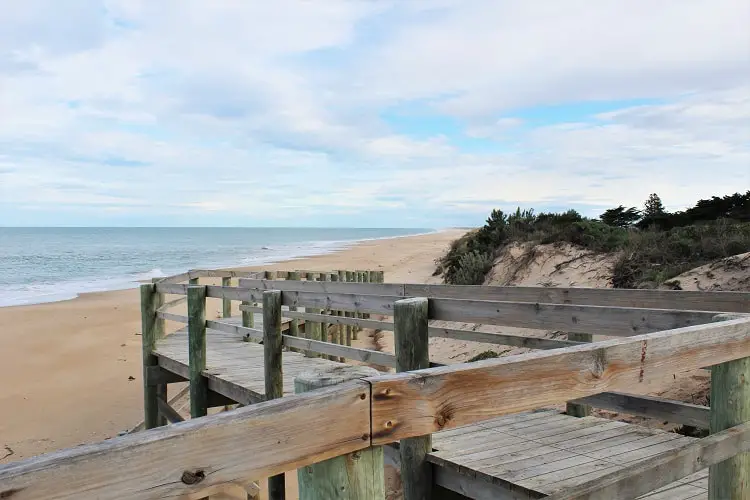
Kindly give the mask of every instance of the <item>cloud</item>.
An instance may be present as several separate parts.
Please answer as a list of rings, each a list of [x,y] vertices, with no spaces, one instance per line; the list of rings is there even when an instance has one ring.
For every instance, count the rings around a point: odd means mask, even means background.
[[[122,223],[150,214],[154,223],[190,221],[199,213],[218,223],[265,224],[282,223],[397,225],[479,224],[491,207],[579,207],[593,214],[607,206],[639,203],[656,190],[670,207],[680,207],[701,198],[750,186],[749,104],[750,36],[745,27],[750,5],[742,0],[599,1],[565,0],[536,2],[443,0],[429,3],[324,1],[244,2],[97,0],[33,1],[7,5],[0,21],[0,203],[3,219],[45,224],[69,208],[71,224],[87,223],[84,207],[101,208]],[[401,125],[385,115],[393,109],[400,111]]]

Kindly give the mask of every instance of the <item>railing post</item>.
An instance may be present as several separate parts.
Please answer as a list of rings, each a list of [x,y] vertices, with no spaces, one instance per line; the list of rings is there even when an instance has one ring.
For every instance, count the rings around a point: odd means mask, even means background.
[[[222,301],[222,318],[231,318],[231,299],[223,298]],[[222,287],[231,287],[231,277],[222,277]]]
[[[591,415],[592,411],[592,407],[588,405],[578,404],[567,402],[566,405],[566,413],[571,416],[580,417],[586,417]],[[593,334],[575,333],[567,333],[568,340],[582,342],[593,342]]]
[[[346,326],[342,324],[338,326],[339,343],[342,345],[349,345],[346,342]],[[338,282],[346,282],[346,271],[342,270],[338,270]],[[343,310],[340,310],[336,312],[338,316],[342,317],[347,316]],[[341,362],[345,362],[344,358],[340,356],[339,361]]]
[[[321,340],[321,324],[307,319],[305,321],[305,338],[313,340]],[[306,307],[304,312],[318,314],[320,313],[320,309],[316,308]],[[306,277],[307,281],[315,281],[315,272],[307,272]],[[311,351],[305,351],[305,357],[319,357],[319,354]]]
[[[397,301],[394,305],[394,334],[397,371],[402,372],[429,368],[428,305],[428,298],[410,298]],[[432,451],[431,435],[411,438],[400,440],[401,473],[404,495],[404,500],[431,500],[432,480],[432,470],[430,465],[426,460],[426,455]]]
[[[144,422],[146,430],[167,424],[166,419],[159,415],[157,399],[166,399],[166,384],[148,385],[148,367],[158,365],[158,358],[153,354],[157,341],[164,336],[164,321],[156,316],[157,309],[163,305],[164,300],[163,295],[157,292],[155,284],[144,284],[140,286],[142,326],[142,341],[144,404]]]
[[[299,337],[299,320],[292,318],[289,323],[288,333],[290,336]],[[289,271],[287,275],[287,280],[300,281],[300,273],[297,271]],[[297,306],[290,306],[289,309],[291,311],[297,311]],[[299,350],[295,348],[290,348],[290,352],[299,352]]]
[[[711,367],[710,413],[710,434],[714,434],[740,424],[750,421],[750,356],[720,364]],[[709,500],[738,499],[750,498],[750,453],[745,452],[709,467]],[[736,315],[717,315],[713,321],[734,319]]]
[[[356,326],[351,325],[347,325],[346,330],[346,345],[351,346],[352,340],[357,340],[357,331]],[[346,271],[346,282],[354,282],[356,277],[355,272],[351,271]],[[355,313],[353,312],[346,312],[344,316],[355,318]]]
[[[265,395],[266,401],[283,397],[283,383],[282,352],[283,342],[281,330],[282,292],[278,290],[263,291],[264,368]],[[268,478],[268,492],[269,500],[285,500],[285,484],[284,473]]]
[[[298,469],[299,500],[317,500],[338,499],[361,500],[383,500],[385,496],[383,446],[375,446],[367,449],[333,458]],[[332,366],[321,371],[300,373],[294,380],[296,394],[302,393],[351,381],[379,375],[377,370],[362,366]]]
[[[188,286],[187,305],[188,310],[189,366],[190,408],[191,418],[197,418],[207,415],[208,401],[208,389],[207,380],[203,375],[206,366],[206,286]]]
[[[368,283],[371,281],[370,277],[372,272],[368,271],[363,271],[362,274],[362,282],[364,283]],[[370,318],[370,314],[368,313],[363,313],[362,316],[363,319],[368,319]]]

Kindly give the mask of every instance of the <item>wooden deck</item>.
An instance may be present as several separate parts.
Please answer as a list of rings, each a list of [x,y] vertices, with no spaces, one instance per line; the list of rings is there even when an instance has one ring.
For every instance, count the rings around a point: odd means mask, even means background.
[[[683,446],[694,439],[675,434],[595,417],[575,418],[550,409],[511,415],[434,434],[433,441],[434,452],[428,457],[434,465],[436,483],[472,498],[523,499],[540,498],[604,475],[663,452]],[[207,333],[207,374],[210,389],[243,404],[255,403],[264,400],[263,345],[243,340],[241,335],[209,329]],[[161,367],[183,377],[188,377],[188,337],[186,327],[159,340],[155,353]],[[707,469],[642,497],[649,500],[707,499]],[[285,352],[283,358],[284,388],[285,395],[293,393],[295,376],[302,372],[341,364],[327,359],[307,357],[303,353]],[[239,317],[220,320],[225,323],[240,325]],[[256,315],[256,328],[262,328],[260,315]]]
[[[433,434],[433,446],[436,451],[429,455],[429,461],[438,466],[435,470],[436,482],[455,491],[471,493],[473,498],[519,499],[543,497],[618,470],[663,452],[680,447],[695,440],[676,434],[594,417],[576,418],[554,411],[541,411],[501,417],[477,424]],[[641,497],[650,500],[667,500],[708,499],[708,469],[700,472]]]
[[[208,329],[206,354],[207,366],[206,374],[209,379],[209,389],[243,404],[250,404],[262,401],[265,393],[263,360],[264,352],[263,345],[255,342],[243,340],[241,335]],[[154,354],[158,357],[160,367],[186,378],[189,374],[188,341],[187,327],[158,340]],[[287,352],[283,355],[284,395],[294,394],[294,378],[301,372],[313,370],[317,368],[341,364],[327,359],[306,357],[303,353]],[[241,325],[241,318],[228,318],[219,320],[223,323]],[[255,320],[255,328],[262,329],[262,316],[256,313]]]

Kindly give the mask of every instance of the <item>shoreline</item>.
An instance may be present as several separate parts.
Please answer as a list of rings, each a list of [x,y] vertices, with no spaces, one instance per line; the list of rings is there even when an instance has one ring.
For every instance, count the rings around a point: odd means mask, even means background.
[[[1,464],[63,448],[110,438],[138,423],[142,418],[141,318],[138,288],[85,293],[73,299],[48,303],[0,307],[0,376],[9,382],[0,393],[0,451],[6,446],[14,453],[0,459]],[[271,264],[224,268],[248,270],[268,269],[291,270],[302,268],[322,271],[345,268],[377,269],[385,271],[386,282],[438,282],[433,276],[434,260],[445,252],[452,241],[464,233],[459,230],[443,230],[421,235],[402,236],[360,242],[335,252]],[[220,299],[209,299],[207,309],[211,315],[222,308]],[[234,303],[234,314],[238,314],[238,303]],[[174,330],[168,323],[167,332]]]
[[[448,231],[449,232],[458,230],[451,228],[435,229],[428,232],[358,239],[354,240],[312,240],[298,243],[314,245],[330,244],[330,248],[322,249],[318,251],[300,253],[296,255],[284,256],[280,258],[266,257],[259,257],[257,263],[250,264],[241,262],[232,264],[204,267],[196,266],[180,269],[176,272],[153,277],[166,277],[186,272],[192,269],[204,268],[211,269],[250,269],[258,267],[273,266],[344,252],[363,243],[437,234]],[[128,276],[119,277],[103,277],[87,279],[79,278],[52,284],[52,286],[62,286],[74,284],[99,283],[107,281],[120,283],[100,290],[76,291],[71,291],[70,294],[61,292],[56,298],[44,299],[50,295],[41,295],[38,299],[16,304],[0,304],[0,310],[11,307],[23,307],[71,301],[87,295],[136,289],[141,284],[149,281],[133,278],[132,282]],[[160,268],[157,267],[148,271],[137,273],[145,276]],[[245,257],[246,260],[254,257]]]

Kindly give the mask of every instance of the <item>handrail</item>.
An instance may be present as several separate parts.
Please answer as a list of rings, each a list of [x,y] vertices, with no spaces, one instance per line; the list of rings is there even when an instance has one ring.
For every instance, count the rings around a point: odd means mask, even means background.
[[[0,497],[21,500],[36,498],[80,498],[83,494],[100,498],[156,498],[208,494],[224,485],[268,476],[375,445],[390,443],[403,438],[414,437],[593,394],[671,380],[673,373],[750,357],[750,319],[744,318],[543,352],[377,377],[245,407],[240,409],[0,466]],[[315,415],[315,433],[309,430],[310,415]]]

